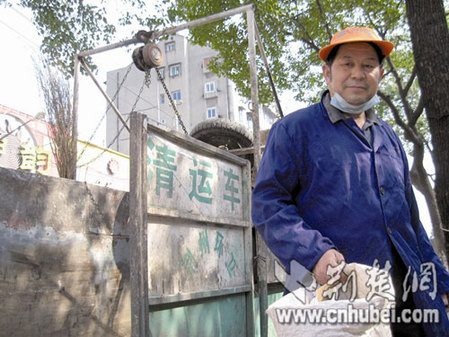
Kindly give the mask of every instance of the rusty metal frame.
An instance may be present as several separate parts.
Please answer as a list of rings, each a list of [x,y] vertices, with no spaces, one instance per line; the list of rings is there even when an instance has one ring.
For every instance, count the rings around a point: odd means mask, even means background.
[[[258,94],[257,66],[255,57],[256,53],[256,37],[257,29],[255,25],[254,12],[254,4],[249,4],[233,9],[198,19],[176,26],[159,31],[154,31],[149,34],[149,39],[156,39],[162,36],[173,34],[182,30],[217,21],[234,15],[246,13],[247,17],[250,67],[251,96],[252,108],[254,155],[254,164],[257,171],[261,156],[260,145],[259,101]],[[139,33],[136,37],[124,41],[93,49],[80,52],[74,56],[74,78],[73,107],[74,115],[78,116],[79,86],[79,81],[80,67],[83,67],[98,88],[121,121],[129,131],[129,127],[121,114],[111,99],[101,87],[95,76],[84,61],[85,57],[138,43],[144,43],[148,40],[143,38]]]
[[[79,82],[80,67],[82,66],[86,71],[121,121],[129,131],[137,127],[140,131],[134,135],[130,132],[131,136],[130,153],[139,153],[143,155],[142,151],[146,151],[141,132],[143,130],[141,117],[131,117],[131,129],[112,100],[102,88],[92,72],[87,65],[84,58],[99,53],[139,43],[144,43],[149,39],[156,39],[164,35],[174,34],[179,31],[223,19],[234,15],[246,13],[248,32],[249,58],[252,110],[253,134],[254,171],[257,172],[261,156],[258,86],[256,58],[256,35],[259,39],[254,14],[254,5],[250,4],[240,7],[159,31],[152,32],[144,38],[138,34],[134,38],[106,46],[81,52],[74,56],[74,84],[73,105],[74,115],[78,116]],[[144,196],[142,192],[143,180],[145,175],[142,163],[131,163],[130,198],[133,198],[132,204],[135,208],[129,213],[139,212],[133,219],[133,240],[139,245],[132,245],[131,257],[138,259],[131,264],[131,272],[136,278],[132,286],[132,296],[131,300],[134,304],[132,310],[132,337],[149,336],[148,316],[145,316],[149,306],[143,301],[148,301],[148,296],[143,296],[146,281],[142,279],[142,275],[147,275],[142,259],[146,259],[147,247],[140,237],[146,230],[146,212],[143,207],[143,199],[138,199]],[[260,314],[261,320],[260,324],[262,337],[267,337],[267,317],[265,313],[267,302],[266,265],[262,264],[262,268],[258,267],[260,307]],[[262,57],[266,63],[266,56],[262,50]],[[255,332],[248,328],[249,336]],[[251,181],[251,170],[249,170],[249,181]],[[252,308],[252,297],[246,301],[251,301]],[[257,255],[263,252],[258,250]],[[252,312],[247,314],[252,316]]]
[[[149,321],[148,276],[147,225],[147,194],[145,189],[147,177],[146,170],[146,154],[147,134],[144,129],[145,116],[132,111],[131,116],[130,151],[133,155],[130,156],[130,193],[129,200],[130,248],[130,269],[132,330],[131,337],[150,336]]]

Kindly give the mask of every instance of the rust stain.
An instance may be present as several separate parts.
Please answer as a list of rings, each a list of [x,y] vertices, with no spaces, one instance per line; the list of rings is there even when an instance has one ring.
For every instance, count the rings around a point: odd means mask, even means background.
[[[6,222],[6,227],[7,227],[15,229],[28,229],[32,228],[30,219],[26,217],[22,217],[12,216]]]

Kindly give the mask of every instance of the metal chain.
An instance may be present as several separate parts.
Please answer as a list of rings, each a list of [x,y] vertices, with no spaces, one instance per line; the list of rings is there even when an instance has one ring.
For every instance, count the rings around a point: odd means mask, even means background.
[[[148,70],[145,73],[145,77],[141,87],[131,110],[131,112],[135,111],[136,106],[141,97],[141,95],[146,85],[148,88],[151,82],[151,78]],[[117,134],[111,141],[103,151],[94,158],[80,166],[80,167],[88,165],[96,160],[104,154],[109,148],[117,139],[120,135],[123,130],[125,125],[123,123],[121,127]],[[128,122],[129,120],[129,116],[128,116],[126,121]]]
[[[167,95],[171,105],[180,124],[185,134],[188,134],[187,130],[181,118],[181,116],[176,107],[176,105],[164,81],[161,74],[160,75],[159,69],[155,68],[159,80],[160,80],[165,92]]]
[[[149,72],[148,70],[145,74],[144,80],[140,89],[138,93],[135,101],[131,109],[131,112],[136,111],[135,109],[138,102],[141,98],[142,93],[146,85],[148,88],[149,84],[148,83],[149,81],[147,77]]]
[[[119,86],[111,99],[112,103],[115,100],[121,89],[131,70],[133,63],[131,63],[128,67],[128,68],[122,80],[119,85]],[[88,142],[90,142],[97,131],[103,120],[106,116],[108,109],[109,111],[110,105],[109,103],[107,107],[107,108],[104,115],[103,115],[101,119],[97,125]]]
[[[145,73],[145,84],[147,87],[148,89],[151,83],[151,75],[150,70],[147,70]]]
[[[88,145],[98,130],[102,122],[106,116],[108,111],[110,107],[109,103],[108,105],[105,112],[100,120],[97,125],[89,139],[86,143],[81,152],[78,156],[77,161],[81,159],[82,156],[87,148]],[[130,63],[124,76],[112,98],[111,101],[114,101],[119,93],[129,74],[132,68],[133,63]],[[89,161],[89,162],[79,166],[76,166],[79,168],[87,165],[99,158],[105,151],[105,149],[100,155],[94,158],[94,160]],[[107,147],[108,149],[112,144],[113,142]]]
[[[92,163],[102,156],[112,145],[117,139],[119,137],[125,126],[123,123],[119,131],[116,135],[107,146],[107,147],[102,150],[98,155],[89,161],[77,167],[79,168],[85,166],[86,166]],[[129,115],[126,121],[127,123],[129,120]]]
[[[168,97],[171,104],[181,126],[185,134],[188,134],[184,124],[174,102],[166,85],[162,77],[157,68],[156,67],[156,72]],[[131,112],[135,111],[137,104],[140,99],[145,86],[148,87],[151,83],[151,77],[150,70],[145,72],[145,77],[141,87],[134,103],[132,107]],[[124,128],[123,124],[121,128],[117,134],[102,152],[90,161],[77,167],[82,167],[87,165],[93,162],[103,155],[106,151],[116,140],[120,135]],[[131,64],[127,71],[116,92],[111,100],[114,101],[126,79],[131,69]],[[78,158],[79,160],[87,147],[87,142]],[[97,126],[96,131],[104,118],[106,115],[105,113]],[[90,141],[95,133],[95,131],[89,140]],[[129,121],[129,115],[127,119]],[[106,110],[106,113],[109,108]]]

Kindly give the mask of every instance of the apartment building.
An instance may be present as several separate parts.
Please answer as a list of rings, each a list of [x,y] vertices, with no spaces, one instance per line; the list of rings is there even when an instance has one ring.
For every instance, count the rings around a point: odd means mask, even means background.
[[[133,65],[112,71],[107,73],[107,92],[127,121],[132,110],[146,114],[149,122],[156,125],[163,125],[171,129],[183,131],[170,103],[169,95],[171,96],[188,132],[197,124],[209,118],[224,118],[238,122],[251,129],[252,125],[247,101],[238,95],[234,83],[227,78],[220,77],[209,70],[208,64],[218,53],[210,48],[193,45],[182,35],[175,35],[157,44],[164,56],[164,63],[158,69],[163,78],[169,93],[167,93],[157,75],[155,69],[151,69],[148,76]],[[106,145],[116,151],[128,154],[129,150],[129,134],[113,111],[109,109],[107,114],[106,131]],[[261,129],[269,128],[274,121],[275,115],[270,109],[262,108],[260,117]]]

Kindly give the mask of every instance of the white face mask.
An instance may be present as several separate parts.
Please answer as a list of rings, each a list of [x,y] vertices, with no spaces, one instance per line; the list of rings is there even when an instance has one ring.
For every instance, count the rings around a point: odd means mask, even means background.
[[[376,105],[380,102],[380,99],[377,95],[377,94],[373,96],[370,100],[365,103],[361,105],[353,105],[347,102],[342,96],[335,92],[331,100],[330,104],[336,108],[346,113],[356,115],[361,113],[371,108]]]

